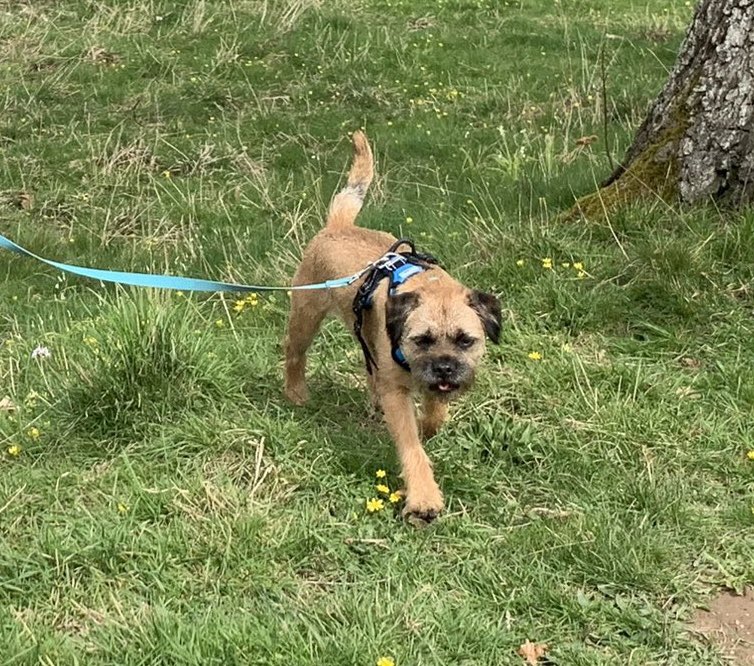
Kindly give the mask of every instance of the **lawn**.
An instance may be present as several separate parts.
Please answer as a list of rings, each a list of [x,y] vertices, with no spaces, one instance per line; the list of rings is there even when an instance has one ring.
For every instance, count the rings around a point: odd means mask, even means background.
[[[293,409],[282,398],[281,344],[289,300],[284,292],[237,304],[233,297],[122,289],[65,276],[32,260],[0,253],[0,664],[373,665],[383,656],[402,666],[523,664],[516,649],[527,640],[548,644],[548,663],[565,666],[723,664],[718,651],[687,629],[694,608],[723,586],[739,590],[754,579],[754,422],[754,293],[754,213],[684,209],[655,199],[600,219],[565,219],[561,214],[611,171],[671,68],[693,7],[676,0],[202,0],[12,1],[0,5],[0,232],[44,257],[103,268],[163,272],[250,283],[287,284],[351,158],[348,132],[363,126],[375,147],[378,174],[359,223],[413,238],[466,283],[501,294],[506,315],[501,345],[490,350],[475,390],[457,404],[447,428],[427,445],[448,507],[438,522],[421,531],[403,523],[392,511],[366,512],[380,468],[392,489],[400,482],[391,440],[368,406],[360,352],[338,321],[327,324],[311,353],[309,406]]]

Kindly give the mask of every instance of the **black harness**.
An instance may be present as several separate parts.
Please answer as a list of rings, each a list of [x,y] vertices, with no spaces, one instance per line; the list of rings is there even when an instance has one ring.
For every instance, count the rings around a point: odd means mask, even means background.
[[[425,271],[433,265],[437,265],[438,261],[432,255],[417,252],[413,240],[401,239],[393,244],[385,254],[372,265],[354,298],[352,309],[355,316],[354,333],[361,346],[365,359],[367,372],[372,375],[372,369],[377,368],[377,364],[362,334],[364,311],[372,309],[374,293],[382,280],[389,278],[388,297],[393,296],[397,288],[412,276]],[[391,343],[391,355],[394,361],[406,371],[411,369],[397,343]],[[410,251],[396,252],[401,245],[409,245]]]

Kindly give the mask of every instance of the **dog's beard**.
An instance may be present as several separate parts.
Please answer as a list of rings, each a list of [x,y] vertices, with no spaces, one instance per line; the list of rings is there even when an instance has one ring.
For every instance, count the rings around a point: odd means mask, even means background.
[[[411,365],[412,376],[419,387],[423,392],[443,401],[451,401],[469,389],[473,383],[475,374],[474,368],[463,361],[456,361],[451,372],[442,373],[438,374],[435,363],[435,359],[429,358],[415,360]]]

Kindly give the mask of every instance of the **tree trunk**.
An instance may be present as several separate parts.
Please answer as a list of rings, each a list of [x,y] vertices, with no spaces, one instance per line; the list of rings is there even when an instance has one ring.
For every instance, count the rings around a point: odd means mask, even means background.
[[[754,201],[754,0],[701,0],[682,45],[680,54],[668,81],[648,113],[622,163],[595,194],[601,210],[608,204],[633,200],[649,194],[694,203],[710,200],[732,205],[740,205]],[[586,210],[588,197],[579,205]]]

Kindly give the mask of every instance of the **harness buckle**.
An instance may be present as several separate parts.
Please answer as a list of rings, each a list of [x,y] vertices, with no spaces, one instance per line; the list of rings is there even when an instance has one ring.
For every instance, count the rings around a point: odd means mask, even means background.
[[[376,269],[383,270],[391,273],[400,267],[408,263],[406,257],[396,252],[388,252],[384,255],[373,264]]]

